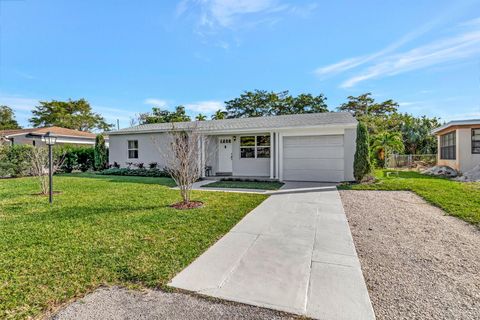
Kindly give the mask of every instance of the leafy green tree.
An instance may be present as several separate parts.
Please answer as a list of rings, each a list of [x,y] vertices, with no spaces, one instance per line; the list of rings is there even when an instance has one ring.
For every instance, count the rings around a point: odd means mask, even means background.
[[[339,106],[338,109],[340,111],[344,111],[349,112],[358,119],[362,118],[366,116],[387,116],[397,112],[399,104],[392,100],[387,100],[380,103],[375,102],[374,98],[371,97],[371,93],[366,93],[356,97],[352,96],[347,97],[348,101]]]
[[[404,146],[402,138],[402,134],[399,132],[393,132],[385,131],[373,137],[372,148],[377,154],[380,161],[380,165],[383,166],[385,165],[385,158],[394,153],[400,153],[404,151]]]
[[[108,130],[113,126],[106,122],[104,118],[99,114],[93,112],[91,106],[85,99],[75,100],[71,100],[65,101],[59,101],[55,100],[49,101],[40,101],[40,105],[35,107],[35,108],[32,112],[33,116],[29,120],[34,127],[56,126],[83,131],[91,131],[96,129],[101,130]]]
[[[361,182],[367,175],[371,173],[372,169],[370,161],[369,146],[369,140],[368,131],[366,127],[363,123],[359,122],[357,127],[356,150],[354,157],[354,176],[357,182]]]
[[[326,98],[322,94],[315,96],[308,94],[301,94],[295,97],[290,95],[288,91],[283,91],[278,93],[261,90],[256,90],[252,91],[246,91],[236,98],[225,102],[225,107],[227,111],[227,118],[234,118],[255,117],[277,115],[297,114],[308,113],[329,112],[325,102]]]
[[[14,113],[12,109],[10,107],[3,105],[4,106],[0,106],[0,130],[20,129],[21,128],[18,123],[15,119]]]
[[[225,111],[223,111],[219,109],[219,110],[216,111],[211,117],[212,120],[221,120],[226,118],[227,112]]]
[[[97,135],[95,140],[94,157],[94,166],[95,170],[100,171],[106,169],[108,161],[107,149],[105,143],[105,139],[103,135]]]
[[[139,119],[138,118],[140,124],[162,123],[179,122],[184,122],[191,121],[191,119],[186,113],[185,106],[177,106],[173,112],[166,110],[162,110],[161,108],[155,107],[152,108],[152,112],[148,113],[144,113],[140,114]]]
[[[207,117],[206,116],[202,114],[198,114],[195,118],[196,121],[203,121],[207,120]]]

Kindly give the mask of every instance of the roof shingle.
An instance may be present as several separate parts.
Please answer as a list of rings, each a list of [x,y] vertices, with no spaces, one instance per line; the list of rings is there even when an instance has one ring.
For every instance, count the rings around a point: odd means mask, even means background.
[[[162,132],[171,130],[174,128],[182,130],[191,128],[194,126],[202,131],[221,131],[263,129],[277,129],[295,127],[304,127],[328,125],[354,125],[358,122],[350,113],[344,112],[329,112],[325,113],[318,113],[274,116],[262,117],[226,119],[222,120],[213,120],[190,122],[147,124],[140,125],[111,132],[109,132],[110,135],[138,133],[145,132]]]

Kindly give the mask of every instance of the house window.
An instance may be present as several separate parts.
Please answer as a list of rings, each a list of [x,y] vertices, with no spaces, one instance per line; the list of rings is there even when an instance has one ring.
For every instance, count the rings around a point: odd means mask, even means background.
[[[472,154],[480,154],[480,129],[472,129]]]
[[[138,140],[128,140],[128,158],[131,159],[138,159]]]
[[[441,136],[440,137],[440,157],[441,159],[450,160],[455,160],[456,158],[456,132],[454,131]]]
[[[270,135],[259,135],[257,136],[244,136],[240,137],[240,158],[270,158]]]

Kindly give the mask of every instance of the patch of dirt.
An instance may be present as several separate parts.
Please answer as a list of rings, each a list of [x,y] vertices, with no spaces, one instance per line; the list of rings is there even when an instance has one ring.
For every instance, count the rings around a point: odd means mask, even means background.
[[[191,201],[187,203],[185,202],[181,202],[173,204],[170,207],[181,210],[192,209],[203,207],[203,202],[199,201]]]
[[[480,230],[454,217],[448,216],[440,209],[430,205],[417,195],[404,191],[340,191],[343,203],[347,216],[377,319],[480,319]]]

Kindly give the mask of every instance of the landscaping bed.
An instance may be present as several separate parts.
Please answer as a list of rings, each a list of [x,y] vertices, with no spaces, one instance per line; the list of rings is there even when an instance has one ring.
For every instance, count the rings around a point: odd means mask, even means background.
[[[447,214],[458,217],[463,220],[479,226],[480,222],[480,183],[476,182],[467,183],[454,181],[446,178],[424,175],[414,171],[406,171],[376,170],[375,175],[376,180],[374,183],[356,184],[347,184],[339,186],[339,189],[350,190],[387,190],[391,191],[400,190],[413,191],[430,203],[444,210]]]
[[[228,188],[249,189],[272,190],[276,190],[280,189],[283,185],[283,183],[276,181],[251,181],[229,180],[222,180],[211,183],[201,186],[204,188]]]
[[[37,181],[33,178],[0,180],[0,318],[22,319],[30,317],[37,317],[47,310],[51,310],[64,302],[83,295],[104,284],[129,286],[164,287],[169,280],[227,232],[244,216],[264,200],[267,196],[256,194],[217,193],[193,191],[192,200],[204,202],[202,208],[187,210],[177,210],[169,206],[181,200],[178,190],[169,189],[176,184],[169,178],[154,178],[103,176],[91,174],[54,176],[54,187],[62,194],[55,195],[53,205],[49,206],[47,197],[32,196],[38,189]]]
[[[429,204],[411,192],[399,191],[340,191],[341,196],[363,272],[377,319],[401,320],[414,319],[458,319],[471,320],[478,319],[480,312],[480,230],[454,217],[446,216],[442,210]]]

